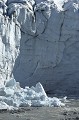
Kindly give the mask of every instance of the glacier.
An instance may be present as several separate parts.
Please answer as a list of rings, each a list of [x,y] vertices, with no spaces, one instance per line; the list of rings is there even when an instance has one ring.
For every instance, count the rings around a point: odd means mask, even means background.
[[[29,86],[33,86],[39,82],[43,85],[45,90],[48,94],[52,94],[72,96],[79,96],[79,42],[79,0],[0,0],[0,87],[4,85],[8,80],[13,79],[20,83],[22,87]]]

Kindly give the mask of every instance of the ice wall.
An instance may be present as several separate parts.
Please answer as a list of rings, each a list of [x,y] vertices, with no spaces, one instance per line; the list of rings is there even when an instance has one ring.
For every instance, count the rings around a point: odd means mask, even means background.
[[[4,81],[5,80],[10,78],[14,76],[15,79],[20,82],[22,86],[25,86],[25,84],[30,85],[34,85],[38,82],[40,81],[43,85],[45,89],[48,93],[52,93],[54,94],[56,93],[62,95],[62,94],[73,95],[77,95],[78,97],[79,89],[78,85],[79,81],[79,0],[58,0],[60,1],[54,0],[34,0],[36,1],[30,0],[8,0],[3,2],[1,2],[0,13],[0,45],[1,49],[0,50],[0,65],[1,71],[0,75],[1,77],[0,79]]]
[[[12,17],[11,19],[7,14],[7,7],[5,3],[5,0],[4,2],[2,1],[0,1],[0,83],[1,83],[0,85],[2,85],[4,81],[9,79],[14,76],[12,74],[13,67],[15,63],[15,61],[17,57],[19,52],[20,40],[21,36],[20,29],[18,29],[18,28],[15,23],[16,22],[12,22],[14,21]]]

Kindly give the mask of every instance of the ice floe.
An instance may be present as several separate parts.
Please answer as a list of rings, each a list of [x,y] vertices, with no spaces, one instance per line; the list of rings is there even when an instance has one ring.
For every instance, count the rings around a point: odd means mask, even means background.
[[[12,79],[8,81],[7,81],[4,86],[0,87],[0,109],[10,109],[22,107],[32,106],[36,107],[35,106],[41,107],[42,106],[57,106],[55,107],[65,106],[65,104],[61,102],[58,98],[54,97],[52,98],[48,97],[42,85],[40,84],[42,83],[37,83],[35,87],[33,85],[30,89],[27,85],[25,88],[21,88],[19,83],[17,82],[13,79]]]

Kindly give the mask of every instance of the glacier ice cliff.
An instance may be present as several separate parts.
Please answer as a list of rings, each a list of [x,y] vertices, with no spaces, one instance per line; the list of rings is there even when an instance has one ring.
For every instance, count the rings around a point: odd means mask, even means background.
[[[43,85],[47,93],[57,94],[62,95],[62,94],[69,95],[79,95],[79,0],[34,0],[1,0],[0,3],[0,80],[1,84],[0,85],[2,85],[5,80],[8,80],[13,77],[22,84],[21,85],[21,86],[25,86],[25,84],[30,86],[34,85],[38,82],[40,81]]]

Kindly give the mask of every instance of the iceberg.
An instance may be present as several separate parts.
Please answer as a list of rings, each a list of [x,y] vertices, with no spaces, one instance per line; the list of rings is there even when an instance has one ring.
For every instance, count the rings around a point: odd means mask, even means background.
[[[18,108],[19,109],[21,107],[26,107],[31,106],[35,107],[48,106],[52,106],[59,107],[64,106],[66,105],[59,100],[60,99],[53,97],[55,98],[51,98],[47,96],[42,85],[40,84],[42,83],[37,83],[35,87],[31,86],[33,87],[30,88],[26,86],[25,88],[21,88],[20,85],[18,88],[17,83],[14,79],[10,79],[12,80],[7,81],[5,85],[3,86],[5,87],[1,87],[0,90],[0,109],[5,109],[9,110]]]

